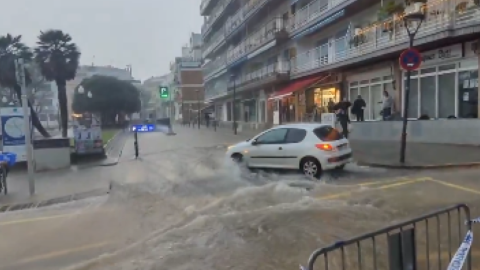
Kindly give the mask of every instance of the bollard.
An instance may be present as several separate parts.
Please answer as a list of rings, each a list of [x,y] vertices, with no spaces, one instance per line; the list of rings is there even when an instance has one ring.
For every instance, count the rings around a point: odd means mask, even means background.
[[[138,137],[138,134],[136,130],[134,133],[134,146],[135,154],[135,158],[138,159],[139,155]]]

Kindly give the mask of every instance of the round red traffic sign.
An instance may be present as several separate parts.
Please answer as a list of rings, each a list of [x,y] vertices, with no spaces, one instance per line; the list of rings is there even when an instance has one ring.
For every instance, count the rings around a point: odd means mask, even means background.
[[[399,60],[400,66],[405,70],[410,70],[410,71],[418,69],[421,65],[422,59],[421,55],[419,51],[413,48],[411,48],[404,50],[401,54]]]

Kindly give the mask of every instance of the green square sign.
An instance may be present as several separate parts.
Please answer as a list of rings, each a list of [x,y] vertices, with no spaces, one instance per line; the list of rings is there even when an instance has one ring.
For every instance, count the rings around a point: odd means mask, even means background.
[[[164,86],[160,86],[159,88],[160,98],[163,99],[168,99],[170,95],[169,96],[169,92],[168,87]]]

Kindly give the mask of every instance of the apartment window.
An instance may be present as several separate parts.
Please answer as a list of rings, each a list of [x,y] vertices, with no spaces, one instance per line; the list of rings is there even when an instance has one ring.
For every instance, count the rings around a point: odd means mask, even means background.
[[[335,42],[334,40],[335,46],[335,56],[336,58],[340,58],[344,57],[347,49],[347,38],[348,28],[345,28],[344,30],[337,32],[337,34],[335,36]]]
[[[317,49],[317,60],[318,60],[320,65],[328,64],[328,50],[329,52],[328,45],[328,39],[325,39],[318,42],[316,47]]]

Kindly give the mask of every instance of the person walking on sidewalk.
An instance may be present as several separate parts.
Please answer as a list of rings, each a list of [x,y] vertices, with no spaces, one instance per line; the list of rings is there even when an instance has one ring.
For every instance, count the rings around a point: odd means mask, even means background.
[[[386,90],[383,92],[384,94],[382,105],[382,110],[381,114],[384,121],[389,119],[392,114],[393,100],[393,99]]]
[[[349,109],[352,104],[345,97],[345,99],[334,106],[338,121],[339,121],[342,128],[342,133],[346,139],[347,138],[348,138],[349,131],[348,130],[348,126],[350,123],[348,112]]]
[[[352,114],[356,115],[356,118],[357,122],[360,121],[365,121],[364,118],[364,110],[366,106],[366,102],[365,101],[361,96],[362,95],[358,95],[356,100],[354,102],[352,108]]]

